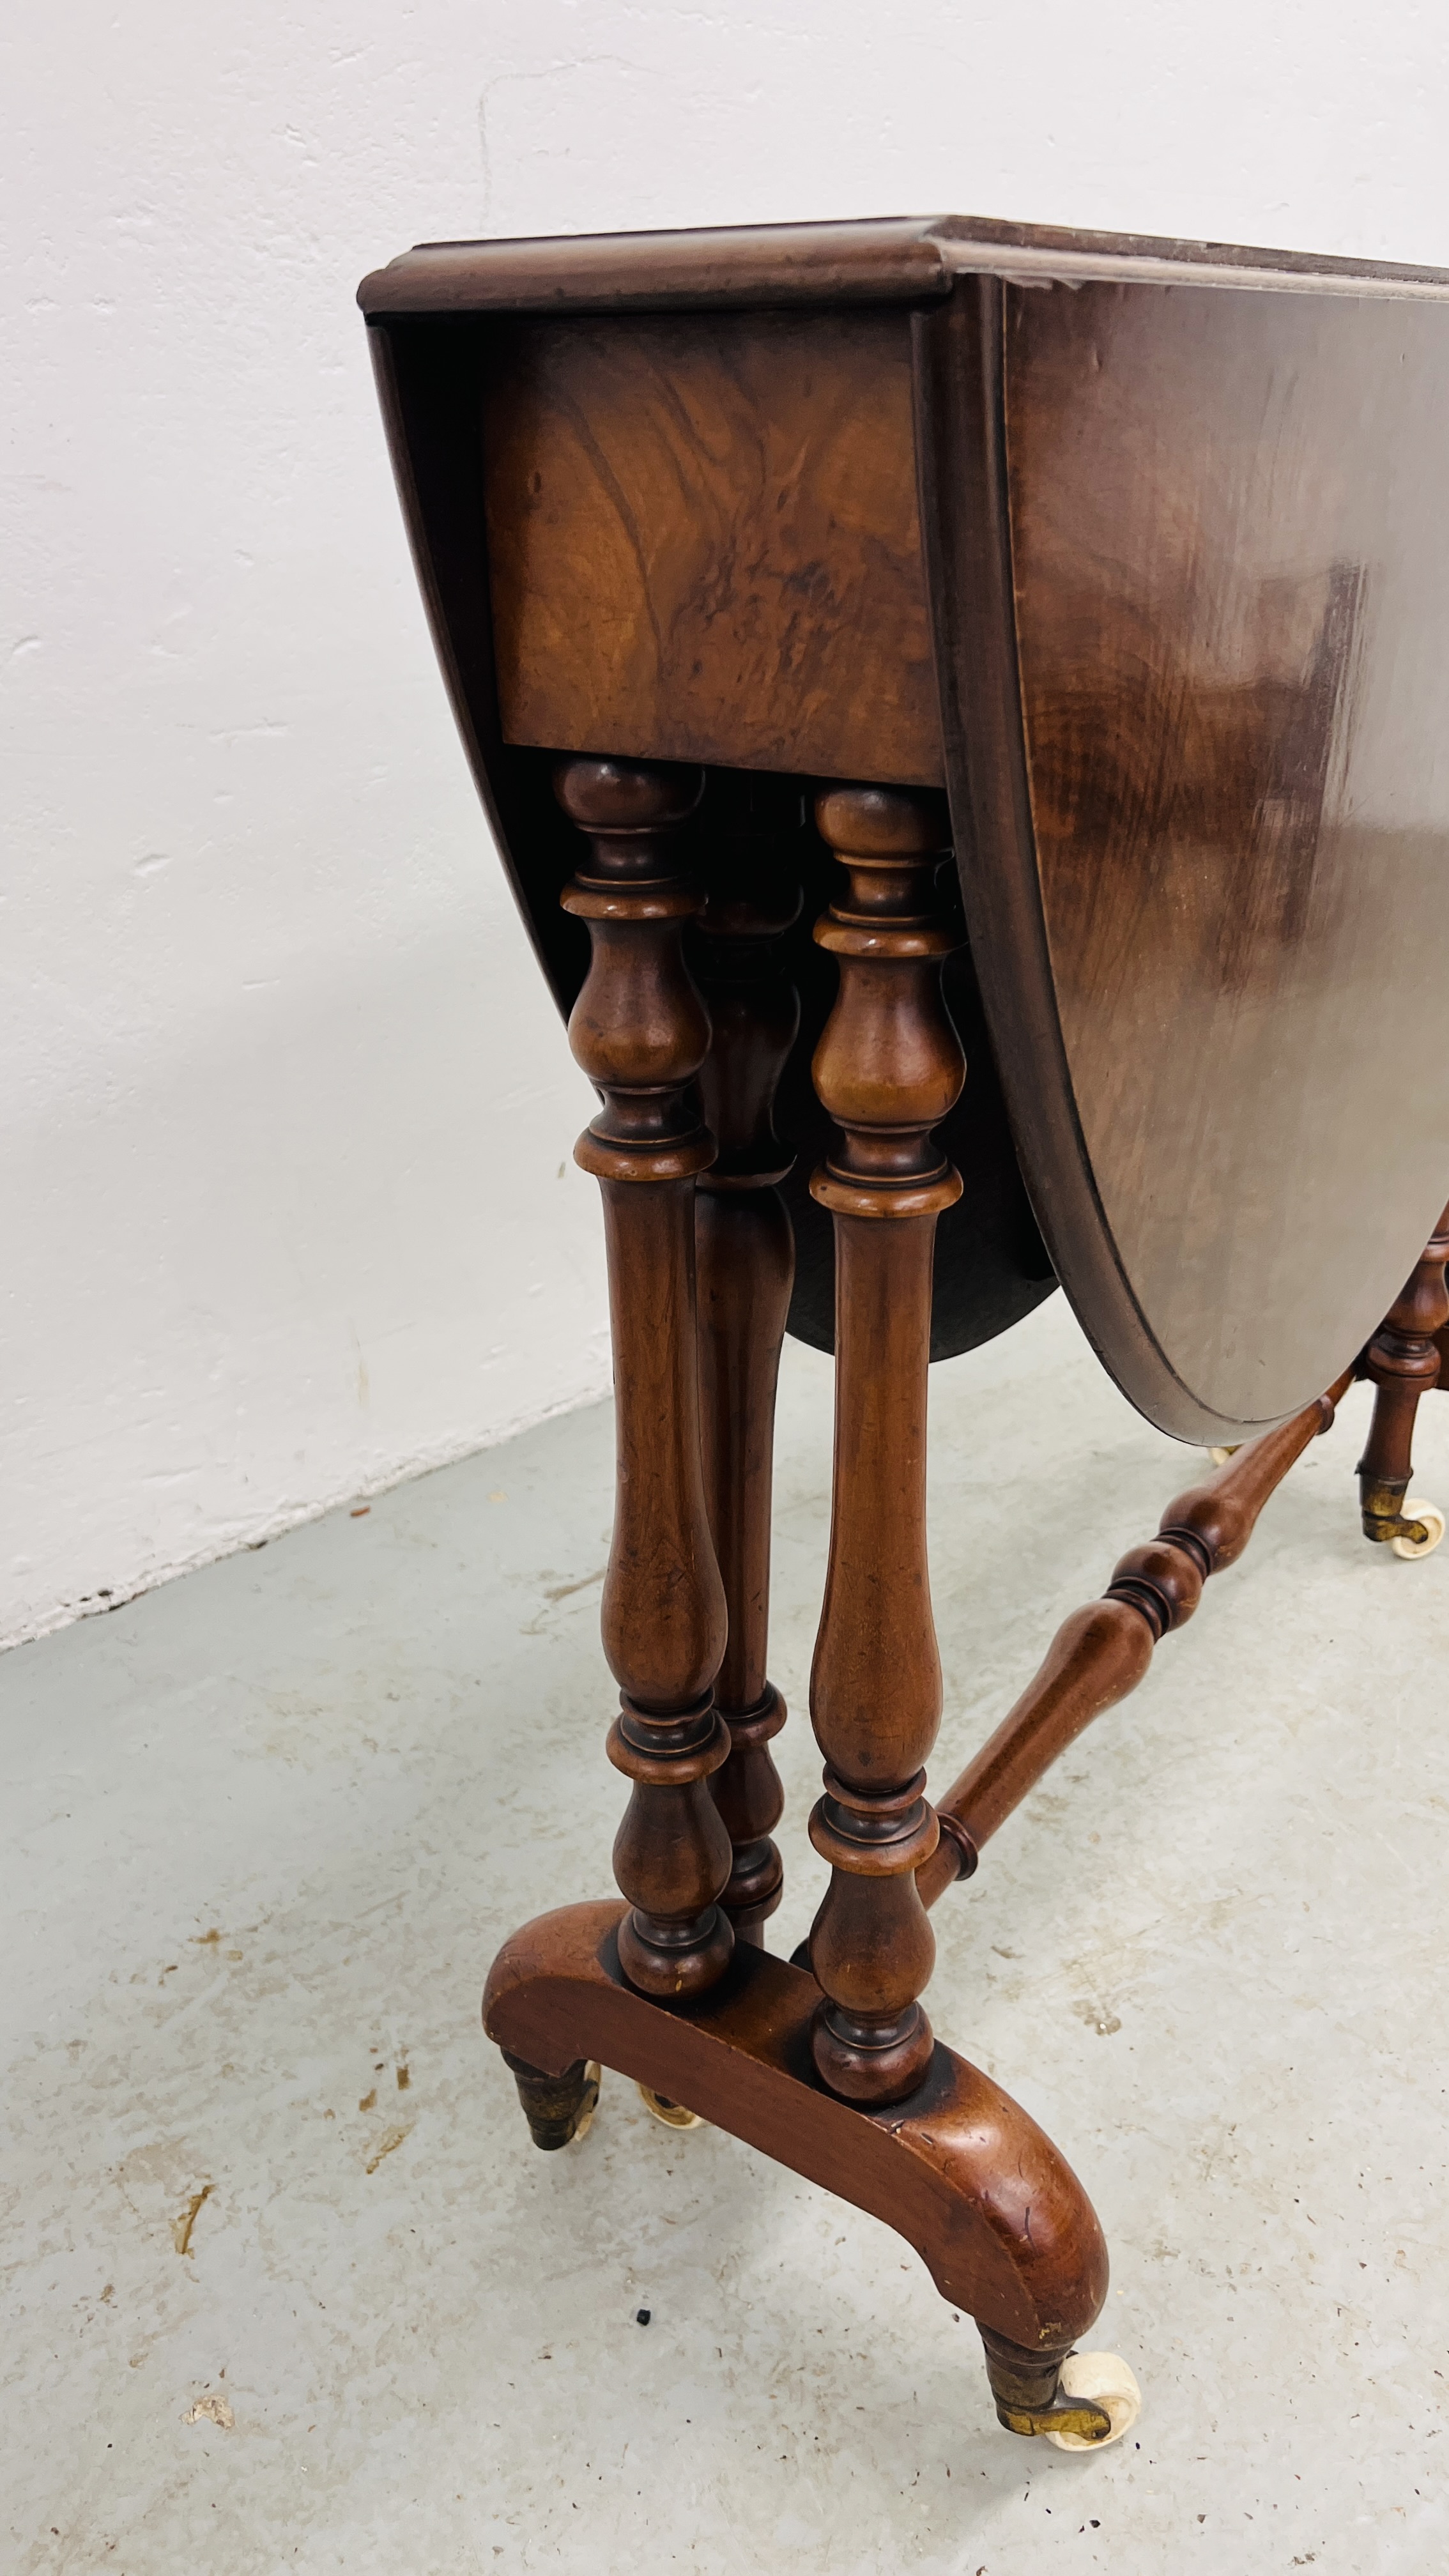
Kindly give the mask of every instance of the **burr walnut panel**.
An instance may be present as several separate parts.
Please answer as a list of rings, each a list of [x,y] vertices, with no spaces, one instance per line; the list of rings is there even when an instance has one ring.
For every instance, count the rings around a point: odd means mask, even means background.
[[[943,779],[916,488],[909,319],[901,307],[809,313],[726,313],[519,319],[491,333],[484,402],[485,486],[498,689],[504,739],[512,743],[926,785]]]

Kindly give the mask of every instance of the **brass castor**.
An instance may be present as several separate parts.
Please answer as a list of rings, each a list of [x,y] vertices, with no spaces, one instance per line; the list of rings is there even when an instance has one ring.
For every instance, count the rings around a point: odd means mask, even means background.
[[[1436,1549],[1444,1537],[1446,1524],[1444,1513],[1434,1504],[1419,1498],[1410,1497],[1402,1505],[1402,1518],[1409,1526],[1393,1536],[1388,1542],[1393,1553],[1401,1558],[1410,1560],[1424,1557]]]
[[[579,2060],[556,2076],[545,2073],[505,2049],[500,2052],[512,2073],[535,2147],[550,2152],[583,2139],[591,2125],[597,2107],[601,2078],[600,2062]]]
[[[1211,1446],[1207,1452],[1213,1467],[1220,1467],[1226,1464],[1229,1459],[1236,1455],[1240,1444]]]
[[[1359,1471],[1361,1522],[1365,1537],[1407,1560],[1432,1554],[1444,1536],[1446,1515],[1433,1503],[1407,1494],[1407,1481],[1373,1475],[1361,1465]]]
[[[1107,2447],[1128,2432],[1141,2415],[1141,2393],[1132,2370],[1119,2356],[1104,2352],[1053,2354],[1016,2347],[985,2326],[981,2332],[998,2419],[1004,2428],[1022,2437],[1045,2436],[1055,2447],[1085,2452]]]
[[[1099,2450],[1119,2440],[1133,2427],[1141,2414],[1142,2396],[1133,2371],[1121,2357],[1108,2352],[1071,2353],[1061,2366],[1058,2391],[1064,2399],[1096,2406],[1108,2416],[1110,2429],[1097,2437],[1066,2426],[1046,2429],[1046,2439],[1055,2446],[1070,2451]]]
[[[641,2082],[637,2088],[646,2108],[655,2119],[674,2130],[685,2130],[705,2124],[701,2117]]]

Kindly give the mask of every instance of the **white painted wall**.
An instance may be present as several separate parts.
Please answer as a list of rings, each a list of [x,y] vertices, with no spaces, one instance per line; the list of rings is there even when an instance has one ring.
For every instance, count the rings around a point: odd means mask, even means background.
[[[590,1104],[498,880],[434,671],[389,486],[352,290],[360,273],[417,237],[951,209],[1449,262],[1449,18],[1440,10],[1234,0],[990,0],[779,0],[712,11],[654,0],[311,0],[303,7],[9,0],[0,66],[6,472],[0,599],[5,718],[0,1037],[0,1423],[4,1429],[0,1639],[20,1636],[604,1390],[603,1285],[591,1191],[567,1157]]]

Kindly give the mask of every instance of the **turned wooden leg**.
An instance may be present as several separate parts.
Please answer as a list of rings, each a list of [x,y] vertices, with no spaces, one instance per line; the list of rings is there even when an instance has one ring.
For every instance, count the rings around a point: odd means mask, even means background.
[[[934,1965],[934,1941],[914,1876],[938,1842],[923,1769],[940,1721],[941,1677],[928,1585],[925,1520],[927,1387],[934,1236],[938,1215],[961,1194],[959,1177],[938,1151],[931,1132],[960,1096],[965,1060],[940,992],[940,965],[958,939],[941,919],[933,882],[948,841],[942,799],[901,789],[835,788],[817,799],[817,826],[844,866],[847,884],[815,932],[839,963],[840,994],[813,1061],[817,1093],[842,1133],[838,1152],[812,1180],[812,1193],[833,1212],[836,1242],[836,1403],[830,1559],[811,1682],[812,1721],[826,1762],[825,1791],[810,1820],[811,1839],[833,1872],[811,1935],[811,1964],[823,1994],[812,2037],[817,2071],[836,2092],[871,2105],[902,2100],[926,2076],[935,2043],[919,1999]]]
[[[1358,1469],[1364,1535],[1377,1543],[1406,1541],[1419,1546],[1428,1535],[1425,1524],[1404,1517],[1403,1507],[1412,1469],[1412,1437],[1419,1398],[1439,1381],[1441,1362],[1439,1336],[1449,1322],[1449,1294],[1446,1290],[1445,1265],[1449,1257],[1449,1212],[1447,1208],[1403,1291],[1368,1346],[1361,1367],[1376,1389],[1368,1441]]]
[[[732,1955],[733,1928],[717,1902],[731,1874],[731,1843],[707,1784],[730,1755],[730,1735],[714,1706],[713,1686],[726,1642],[726,1608],[706,1513],[701,1470],[696,1339],[694,1180],[714,1160],[714,1142],[698,1117],[691,1092],[709,1043],[709,1020],[682,958],[681,935],[703,898],[678,872],[678,833],[701,795],[702,772],[603,760],[561,762],[555,784],[562,808],[589,838],[589,858],[561,899],[590,929],[593,962],[568,1026],[574,1055],[602,1092],[605,1106],[580,1140],[575,1156],[602,1184],[615,1370],[617,1437],[616,1518],[602,1607],[603,1648],[622,1695],[607,1751],[634,1787],[613,1851],[616,1880],[631,1908],[618,1933],[624,1973],[647,1994],[676,1999],[696,1994],[717,1979]]]
[[[847,862],[850,889],[816,933],[841,961],[841,997],[816,1054],[816,1081],[844,1141],[813,1186],[835,1215],[839,1290],[836,1449],[830,1571],[811,1696],[827,1781],[810,1829],[833,1869],[814,1937],[818,1980],[733,1934],[719,1901],[731,1877],[731,1839],[711,1789],[732,1750],[710,1693],[725,1647],[725,1603],[710,1539],[700,1462],[699,1379],[712,1391],[711,1493],[749,1644],[732,1689],[763,1697],[768,1441],[759,1453],[788,1269],[713,1228],[767,1189],[712,1192],[701,1222],[709,1311],[696,1349],[694,1184],[714,1149],[689,1108],[708,1030],[679,948],[692,903],[670,854],[696,789],[680,772],[578,760],[560,771],[560,798],[593,847],[565,902],[590,923],[595,959],[570,1027],[577,1055],[606,1098],[579,1151],[604,1186],[617,1376],[620,1504],[605,1598],[604,1643],[624,1699],[610,1750],[635,1785],[615,1856],[624,1905],[573,1905],[521,1927],[494,1960],[484,2001],[484,2028],[508,2054],[538,2142],[558,2145],[576,2130],[595,2057],[886,2221],[920,2252],[944,2297],[980,2324],[999,2416],[1015,2431],[1091,2445],[1125,2430],[1125,2417],[1062,2377],[1092,2357],[1066,2358],[1101,2307],[1108,2273],[1101,2231],[1079,2182],[1035,2124],[988,2078],[934,2042],[919,2003],[934,1951],[915,1876],[937,1833],[922,1787],[941,1697],[924,1550],[925,1397],[934,1219],[960,1188],[929,1136],[958,1094],[965,1069],[937,981],[952,936],[933,915],[932,885],[943,834],[936,800],[894,791],[843,790],[819,800],[821,828]],[[734,1053],[727,1031],[707,1088],[723,1131],[758,1138],[768,1112],[733,1118],[731,1074],[767,1061],[758,1036]],[[726,1270],[745,1280],[730,1308]]]
[[[716,1698],[730,1734],[731,1755],[709,1784],[732,1843],[733,1865],[721,1901],[738,1937],[757,1943],[782,1894],[783,1864],[771,1834],[785,1803],[769,1745],[786,1720],[785,1703],[766,1673],[774,1416],[778,1369],[794,1274],[793,1231],[777,1187],[792,1165],[771,1123],[775,1090],[799,1024],[798,998],[779,960],[783,936],[798,915],[801,895],[791,873],[801,800],[775,781],[717,780],[712,792],[723,806],[715,855],[721,890],[710,893],[695,936],[694,963],[712,1018],[711,1048],[700,1078],[706,1119],[717,1143],[717,1161],[699,1181],[695,1208],[702,1444],[705,1496],[728,1612],[728,1636]]]

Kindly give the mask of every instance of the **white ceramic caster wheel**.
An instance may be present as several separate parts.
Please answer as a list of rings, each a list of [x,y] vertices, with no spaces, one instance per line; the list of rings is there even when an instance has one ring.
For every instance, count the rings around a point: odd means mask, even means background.
[[[1121,2439],[1138,2421],[1142,2402],[1140,2389],[1130,2366],[1117,2355],[1106,2352],[1082,2352],[1069,2355],[1062,2366],[1059,2381],[1060,2394],[1071,2399],[1084,2400],[1102,2407],[1109,2417],[1111,2430],[1097,2442],[1069,2431],[1048,2431],[1045,2438],[1056,2447],[1075,2452],[1100,2450]]]
[[[1444,1537],[1446,1524],[1444,1513],[1434,1504],[1418,1498],[1407,1498],[1401,1507],[1402,1518],[1424,1524],[1425,1536],[1419,1541],[1403,1535],[1395,1537],[1389,1543],[1393,1553],[1404,1559],[1422,1558],[1435,1550]]]
[[[652,2116],[666,2126],[678,2130],[686,2130],[704,2124],[701,2117],[640,2082],[638,2089],[641,2098]]]
[[[1213,1467],[1221,1467],[1236,1454],[1240,1444],[1210,1447],[1208,1454]]]
[[[586,2066],[586,2085],[593,2085],[593,2096],[574,2129],[569,2143],[577,2144],[587,2135],[596,2113],[602,2072],[601,2061],[589,2061]]]

